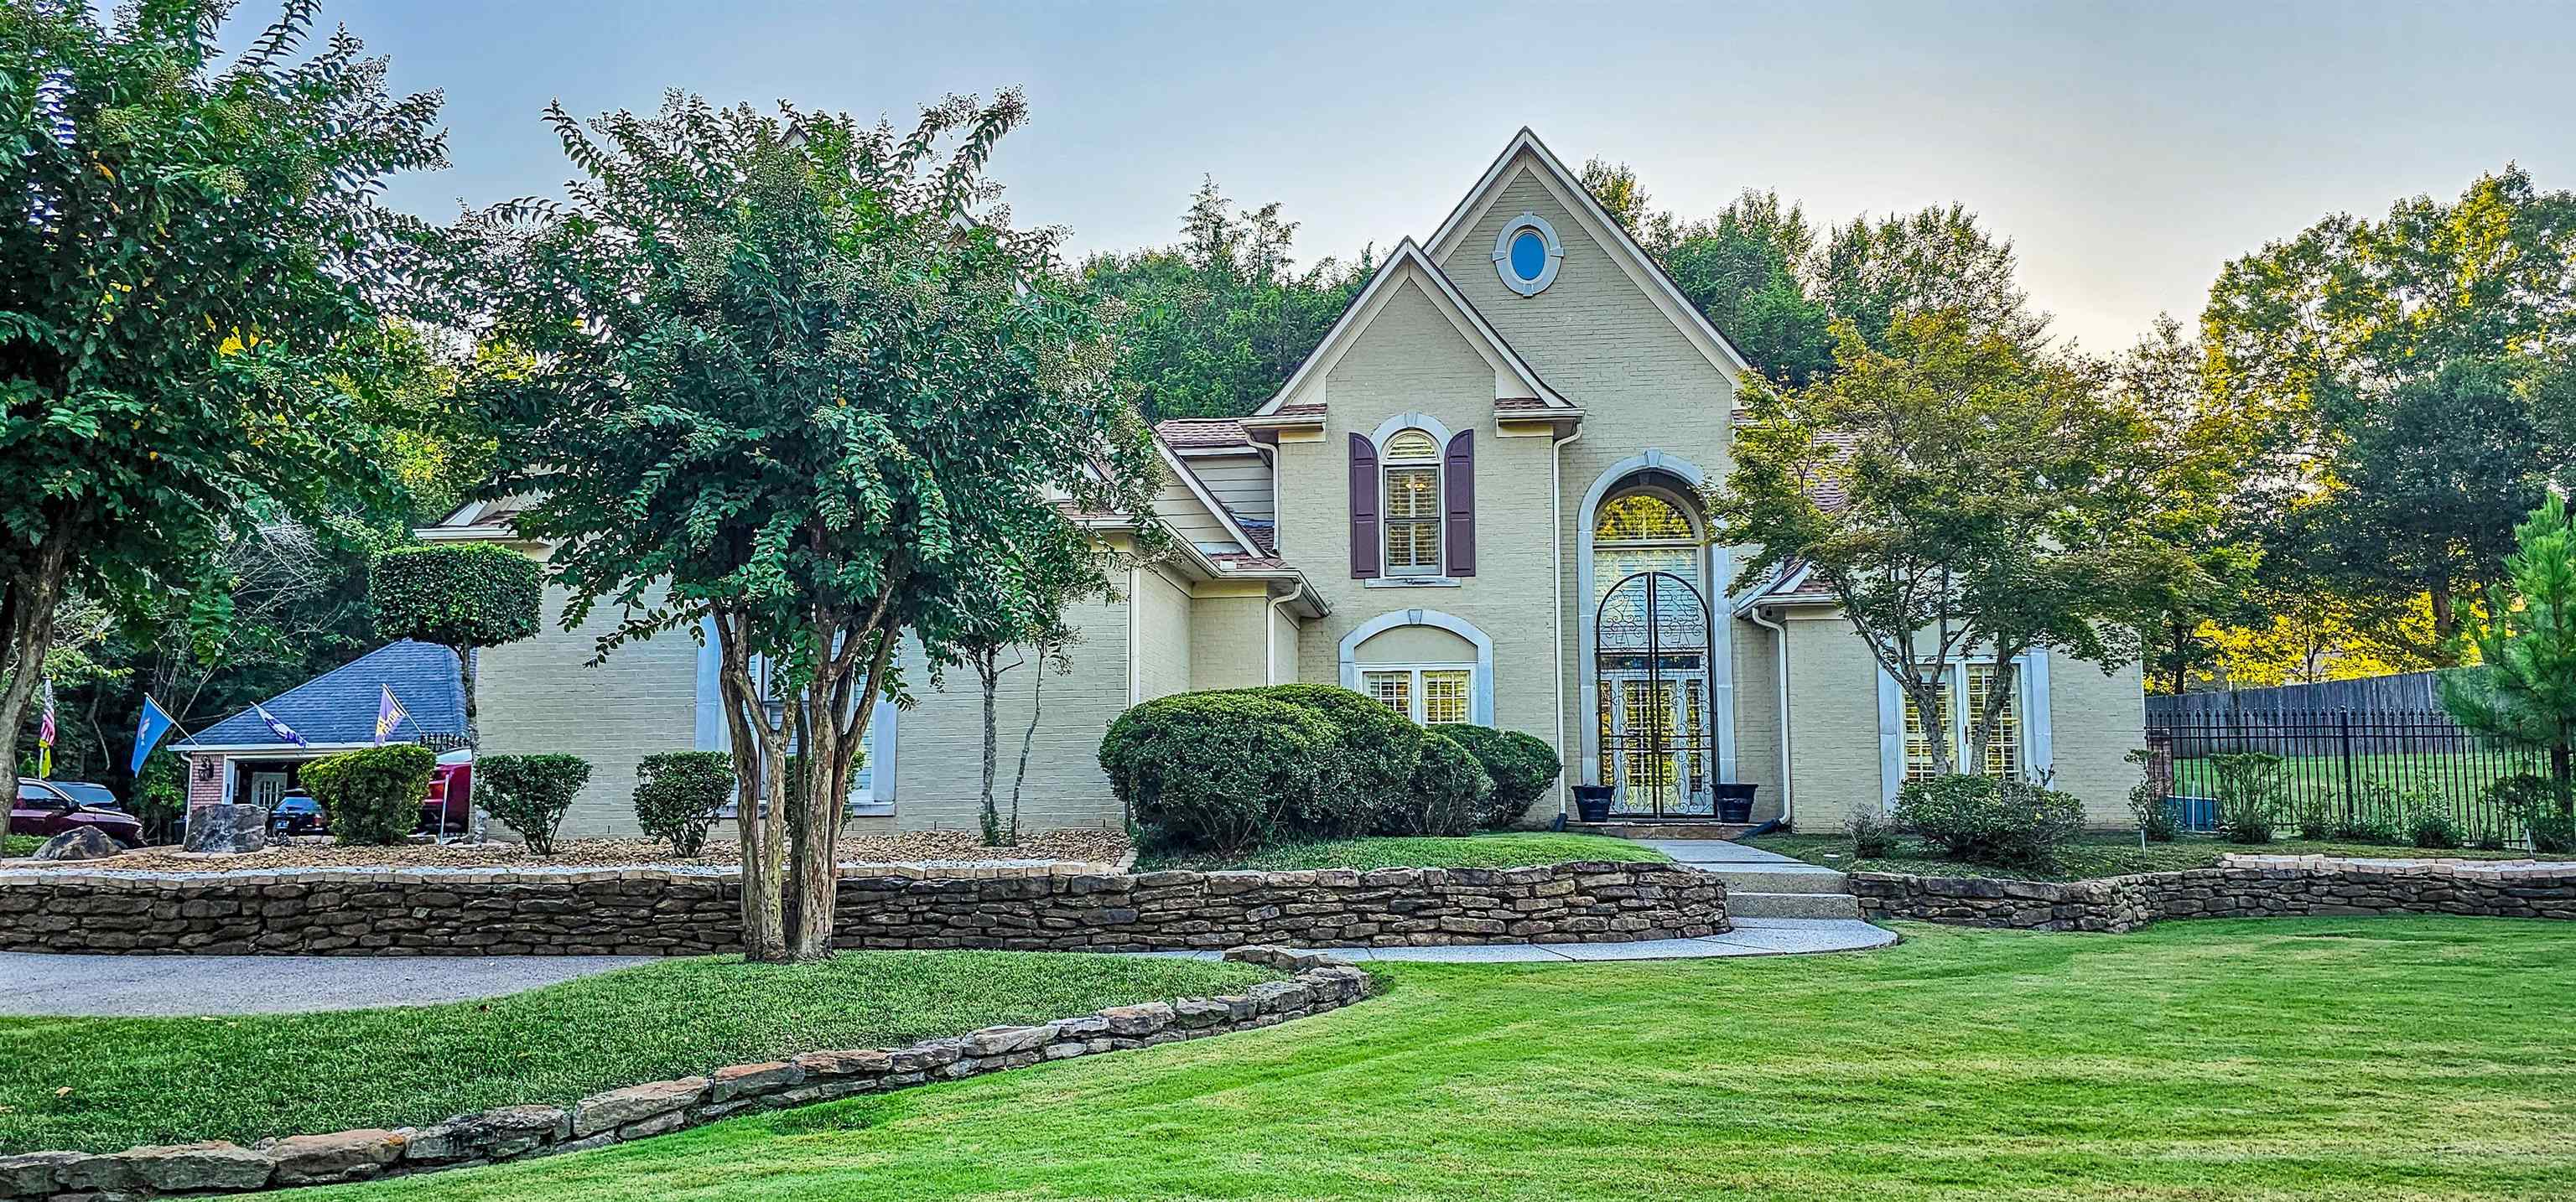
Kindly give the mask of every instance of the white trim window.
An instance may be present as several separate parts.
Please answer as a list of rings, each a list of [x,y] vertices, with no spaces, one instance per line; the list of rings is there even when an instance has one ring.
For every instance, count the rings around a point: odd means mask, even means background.
[[[1383,572],[1389,577],[1436,576],[1442,572],[1443,471],[1441,443],[1433,435],[1419,428],[1408,428],[1385,439],[1381,452]]]
[[[1969,726],[1984,709],[1996,675],[1993,663],[1951,664],[1943,679],[1937,713],[1929,729],[1912,697],[1903,697],[1904,777],[1909,782],[1933,777],[1932,737],[1935,728],[1946,741],[1953,764],[1964,768]],[[1992,776],[2020,776],[2029,760],[2023,716],[2028,693],[2022,682],[2021,664],[2008,667],[2015,685],[1998,719],[1982,764],[1971,770]]]
[[[1422,725],[1464,724],[1472,721],[1476,690],[1473,664],[1427,664],[1423,665],[1366,665],[1360,671],[1361,692]]]
[[[1565,251],[1551,223],[1535,214],[1525,212],[1502,227],[1497,236],[1493,251],[1493,261],[1499,276],[1507,288],[1523,297],[1534,296],[1548,287],[1557,276]]]

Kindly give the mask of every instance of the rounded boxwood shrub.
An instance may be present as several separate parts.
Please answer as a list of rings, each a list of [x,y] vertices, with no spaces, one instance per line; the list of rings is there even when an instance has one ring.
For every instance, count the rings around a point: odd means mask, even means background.
[[[1341,730],[1315,710],[1246,690],[1175,694],[1132,707],[1113,722],[1101,746],[1100,761],[1115,792],[1150,843],[1232,854],[1296,830],[1299,817],[1321,812],[1320,788],[1341,774]]]
[[[1502,830],[1517,824],[1557,778],[1563,766],[1555,750],[1543,740],[1522,732],[1465,724],[1442,725],[1431,733],[1451,740],[1475,759],[1494,784],[1488,801],[1476,823],[1479,829]]]
[[[473,789],[487,813],[519,833],[532,854],[551,855],[555,849],[555,836],[564,814],[590,777],[592,766],[580,757],[565,754],[497,755],[477,757]]]
[[[1404,795],[1380,807],[1371,834],[1454,836],[1472,833],[1486,812],[1495,789],[1494,782],[1465,747],[1447,735],[1448,727],[1426,729],[1415,770]]]
[[[337,841],[344,844],[393,845],[403,842],[421,822],[421,806],[436,768],[436,754],[417,744],[393,744],[341,753],[305,764],[299,775],[300,782],[322,807],[328,824]]]
[[[1948,856],[1965,861],[2010,866],[2041,865],[2052,860],[2057,850],[2082,830],[2084,815],[2080,799],[2024,780],[1955,774],[1906,783],[1898,794],[1896,816],[1899,824],[1940,848]]]
[[[1396,799],[1408,797],[1425,740],[1424,728],[1365,694],[1331,685],[1289,684],[1236,690],[1243,694],[1297,707],[1323,717],[1336,733],[1335,746],[1321,764],[1323,775],[1311,799],[1288,817],[1300,834],[1327,839],[1363,834],[1377,822],[1379,810]]]
[[[669,842],[678,856],[693,858],[701,854],[708,831],[718,821],[720,808],[733,799],[736,786],[732,753],[722,751],[688,751],[648,755],[639,764],[633,804],[640,826],[648,836]]]

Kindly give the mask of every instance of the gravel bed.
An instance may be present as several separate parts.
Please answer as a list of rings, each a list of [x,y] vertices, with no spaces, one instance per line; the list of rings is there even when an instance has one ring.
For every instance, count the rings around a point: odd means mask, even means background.
[[[495,841],[479,845],[417,843],[388,847],[352,847],[310,838],[256,852],[226,855],[192,854],[172,848],[146,848],[99,860],[54,862],[29,859],[0,859],[0,870],[26,870],[192,872],[321,868],[556,869],[653,867],[724,869],[739,863],[739,846],[727,835],[710,838],[703,855],[693,858],[674,856],[666,843],[641,839],[585,839],[562,842],[554,856],[534,856],[516,842]],[[1120,831],[1059,830],[1027,833],[1016,847],[986,847],[974,831],[940,831],[843,838],[840,859],[843,864],[895,864],[949,867],[1040,864],[1065,860],[1116,865],[1128,855],[1129,843]]]

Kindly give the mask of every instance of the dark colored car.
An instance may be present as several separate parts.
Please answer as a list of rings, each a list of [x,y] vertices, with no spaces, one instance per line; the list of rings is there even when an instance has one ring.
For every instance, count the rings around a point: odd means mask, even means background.
[[[328,827],[320,805],[307,793],[301,790],[291,790],[282,795],[270,812],[270,828],[273,835],[327,834]]]
[[[85,806],[96,809],[105,809],[125,812],[126,808],[107,786],[91,782],[48,780],[48,784]]]
[[[8,833],[49,838],[81,826],[95,827],[125,850],[143,845],[141,822],[134,816],[115,809],[88,805],[52,782],[21,776],[8,823]]]

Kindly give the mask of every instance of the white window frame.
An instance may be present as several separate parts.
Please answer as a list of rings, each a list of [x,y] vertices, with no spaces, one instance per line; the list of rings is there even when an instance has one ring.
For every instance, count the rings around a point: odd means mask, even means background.
[[[1477,722],[1478,666],[1475,662],[1427,662],[1423,663],[1365,663],[1356,665],[1361,693],[1370,695],[1366,686],[1369,675],[1384,673],[1408,673],[1411,677],[1408,699],[1410,711],[1406,716],[1418,725],[1473,724]],[[1427,702],[1423,676],[1432,672],[1458,672],[1466,678],[1465,716],[1452,723],[1433,724],[1425,720]]]
[[[2024,778],[2035,778],[2053,770],[2053,734],[2051,720],[2048,652],[2039,648],[2010,661],[2020,677],[2015,699],[2020,711],[2020,761]],[[1905,736],[1905,697],[1895,678],[1882,669],[1878,672],[1878,705],[1881,740],[1881,767],[1884,809],[1892,813],[1897,794],[1906,780],[1908,761]],[[1949,735],[1955,759],[1964,756],[1966,717],[1967,670],[1971,662],[1990,666],[1991,659],[1959,660],[1949,665],[1950,710]]]
[[[1525,298],[1535,296],[1551,285],[1558,274],[1565,252],[1552,223],[1532,212],[1525,212],[1503,225],[1497,236],[1493,250],[1493,261],[1502,283],[1514,293]],[[1532,279],[1524,279],[1517,274],[1511,262],[1511,247],[1523,231],[1537,232],[1545,248],[1545,260],[1538,276]]]
[[[1438,577],[1444,573],[1447,548],[1445,524],[1445,439],[1427,428],[1412,426],[1392,433],[1380,443],[1379,478],[1380,493],[1379,530],[1382,575],[1393,577]],[[1394,516],[1392,477],[1397,472],[1429,472],[1432,515],[1427,519],[1416,517],[1399,519]],[[1434,554],[1430,563],[1415,562],[1399,564],[1394,561],[1391,533],[1399,521],[1411,528],[1428,527]],[[1433,444],[1429,457],[1397,459],[1389,452],[1395,440],[1407,433],[1420,433]]]

